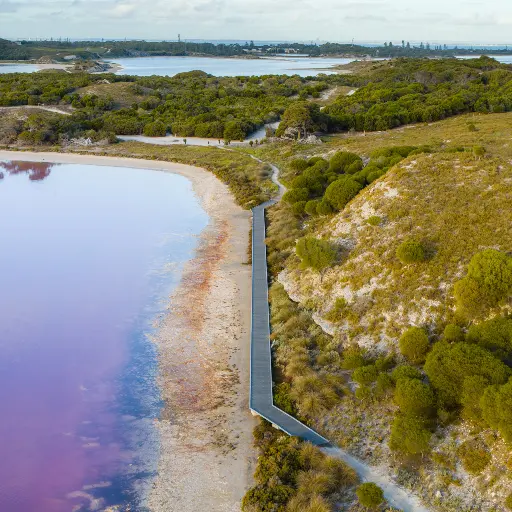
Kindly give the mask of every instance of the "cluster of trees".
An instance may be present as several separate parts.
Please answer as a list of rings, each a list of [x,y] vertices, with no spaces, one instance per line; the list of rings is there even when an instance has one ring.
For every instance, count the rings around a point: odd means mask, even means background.
[[[72,117],[73,123],[66,124],[67,128],[74,127],[66,136],[75,136],[77,132],[90,129],[123,135],[164,135],[169,132],[181,137],[209,137],[231,141],[244,139],[249,134],[266,123],[277,121],[290,105],[303,105],[294,99],[297,94],[308,96],[328,86],[325,82],[293,76],[231,77],[217,78],[200,71],[193,71],[170,77],[122,77],[110,74],[98,75],[75,73],[50,72],[31,74],[0,74],[0,106],[45,105],[69,104],[77,110]],[[111,96],[99,96],[88,92],[87,87],[106,80],[113,82],[129,82],[129,91],[136,100],[127,108],[118,108],[115,83],[109,88]],[[306,119],[306,127],[310,126]]]
[[[269,423],[263,420],[254,430],[255,443],[260,453],[255,474],[256,485],[247,491],[242,501],[242,511],[275,512],[330,512],[335,510],[336,495],[345,490],[353,487],[357,482],[357,477],[354,471],[341,461],[326,455],[319,449],[308,443],[301,442],[296,438],[291,438],[271,427]],[[378,498],[378,490],[361,488],[361,499],[374,503]],[[381,495],[380,502],[384,501]]]
[[[411,123],[436,121],[458,114],[470,112],[506,112],[512,110],[512,96],[510,86],[512,79],[512,70],[506,65],[501,64],[487,56],[472,60],[444,59],[440,60],[418,59],[399,59],[389,64],[378,66],[368,74],[360,77],[361,87],[352,96],[341,96],[332,104],[326,107],[323,112],[329,117],[329,131],[342,131],[347,130],[366,131],[385,130]]]
[[[329,161],[319,157],[313,157],[308,160],[302,159],[295,159],[290,162],[290,174],[294,177],[290,179],[290,188],[285,194],[282,200],[291,206],[293,212],[297,217],[327,215],[340,210],[366,186],[385,174],[390,167],[397,164],[406,157],[413,154],[429,151],[427,147],[399,146],[375,150],[366,166],[360,156],[353,153],[342,151],[333,155]]]

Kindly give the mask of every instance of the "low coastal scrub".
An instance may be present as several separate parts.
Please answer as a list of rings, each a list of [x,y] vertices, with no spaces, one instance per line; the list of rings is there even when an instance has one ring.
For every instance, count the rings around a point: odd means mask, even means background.
[[[326,455],[319,449],[308,443],[300,441],[272,428],[268,422],[262,419],[254,431],[255,444],[260,453],[255,474],[256,485],[248,490],[242,501],[242,511],[247,512],[329,512],[337,510],[336,503],[342,498],[353,494],[353,490],[358,481],[355,472],[340,460]]]
[[[203,168],[211,172],[228,186],[237,203],[244,208],[249,209],[268,199],[275,191],[275,187],[270,178],[272,173],[270,168],[265,164],[260,163],[245,154],[234,151],[227,151],[211,147],[187,146],[155,146],[137,142],[124,142],[113,145],[78,149],[67,148],[67,152],[117,157],[126,157],[182,163]],[[52,150],[62,152],[62,148],[55,146]],[[25,148],[36,150],[41,150],[41,148]]]
[[[319,216],[314,209],[324,200],[330,179],[313,179],[329,174],[330,160],[336,155],[333,171],[358,160],[347,152],[295,158],[289,150],[285,175],[290,189],[289,200],[269,213],[268,246],[272,272],[284,286],[274,284],[271,292],[273,339],[276,368],[280,403],[285,404],[284,396],[292,399],[294,413],[322,430],[322,434],[377,464],[385,461],[397,470],[400,483],[413,486],[443,512],[471,508],[489,510],[491,501],[500,512],[506,506],[508,478],[502,467],[510,452],[512,417],[509,412],[512,399],[512,341],[510,257],[510,220],[502,206],[510,193],[511,168],[505,160],[489,157],[478,160],[470,150],[435,154],[423,147],[418,151],[408,148],[390,171],[377,182],[363,189],[338,213],[332,203],[330,213]],[[293,390],[299,374],[337,377],[340,383],[337,399],[309,413]],[[306,264],[303,253],[311,239],[333,244],[340,250],[338,259],[319,269]],[[324,328],[312,337],[293,331],[289,339],[284,326],[289,318],[304,314]],[[448,486],[470,488],[478,484],[486,500],[459,494]],[[302,188],[303,213],[294,207],[294,191]],[[330,341],[324,345],[316,342],[318,336]],[[438,488],[444,488],[441,498],[435,496]],[[294,336],[306,338],[297,343]],[[431,480],[421,481],[426,474]]]

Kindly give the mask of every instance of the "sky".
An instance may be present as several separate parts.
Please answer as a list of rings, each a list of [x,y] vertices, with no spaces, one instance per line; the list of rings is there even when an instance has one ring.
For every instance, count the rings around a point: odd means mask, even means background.
[[[409,0],[149,0],[0,0],[0,37],[13,39],[22,38],[101,38],[176,39],[179,32],[182,39],[298,40],[346,41],[402,41],[489,43],[512,43],[512,2],[508,0],[432,0],[421,2]]]

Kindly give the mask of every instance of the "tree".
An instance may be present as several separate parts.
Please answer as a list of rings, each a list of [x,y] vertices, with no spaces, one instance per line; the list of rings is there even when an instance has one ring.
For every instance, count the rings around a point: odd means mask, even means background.
[[[297,242],[296,249],[297,254],[302,262],[303,266],[312,268],[315,270],[320,271],[334,264],[337,258],[337,249],[328,241],[310,237],[306,237],[301,239]]]
[[[392,425],[389,445],[392,450],[413,455],[424,453],[428,451],[431,436],[431,432],[426,428],[426,424],[423,418],[407,415],[398,414],[395,418]]]
[[[400,365],[395,368],[392,372],[391,376],[394,382],[398,382],[398,380],[403,378],[416,379],[422,379],[423,377],[420,371],[416,368],[412,366],[404,364],[406,365]]]
[[[430,346],[427,334],[424,329],[417,327],[411,327],[403,333],[399,340],[399,344],[400,352],[410,361],[414,364],[419,364],[423,362]]]
[[[503,359],[507,359],[512,351],[512,318],[506,317],[500,318],[498,317],[469,327],[466,338],[468,343],[475,343],[493,352],[499,357]]]
[[[297,130],[298,138],[306,137],[310,128],[313,126],[313,120],[310,109],[307,103],[303,102],[295,102],[287,108],[283,114],[281,122],[276,134],[278,136],[282,135],[288,127],[289,128]]]
[[[356,494],[358,498],[360,504],[365,507],[372,509],[377,509],[384,501],[384,495],[383,491],[379,486],[372,482],[367,482],[358,486],[356,490]]]
[[[405,264],[420,262],[425,260],[425,251],[423,245],[418,241],[410,239],[403,242],[397,247],[396,251],[396,255],[401,262]]]
[[[242,141],[246,138],[246,133],[243,128],[241,121],[230,121],[226,123],[223,136],[226,141],[234,141],[238,140]]]
[[[324,198],[330,203],[332,207],[338,210],[342,210],[350,200],[354,198],[363,187],[360,183],[355,180],[350,176],[344,175],[329,185],[326,190]]]
[[[408,415],[423,416],[427,417],[432,415],[435,405],[435,401],[434,394],[431,387],[417,379],[402,378],[397,381],[394,397],[395,403],[399,406],[402,413]]]

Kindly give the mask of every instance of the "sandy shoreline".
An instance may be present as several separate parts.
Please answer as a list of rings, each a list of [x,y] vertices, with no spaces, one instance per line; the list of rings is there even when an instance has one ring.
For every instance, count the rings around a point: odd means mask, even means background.
[[[251,481],[256,456],[252,446],[252,429],[255,423],[248,409],[251,288],[251,267],[245,263],[251,214],[236,205],[227,187],[208,171],[184,164],[136,159],[73,154],[0,151],[0,159],[130,167],[176,173],[188,178],[210,219],[208,226],[202,233],[195,257],[186,264],[180,284],[170,299],[168,313],[158,320],[158,332],[154,340],[159,350],[161,392],[166,405],[158,425],[161,435],[159,473],[149,497],[149,509],[156,512],[230,512],[240,511],[240,500]]]

